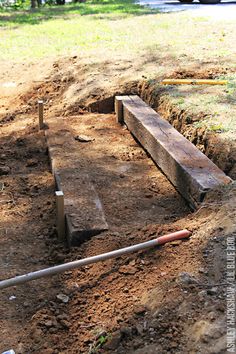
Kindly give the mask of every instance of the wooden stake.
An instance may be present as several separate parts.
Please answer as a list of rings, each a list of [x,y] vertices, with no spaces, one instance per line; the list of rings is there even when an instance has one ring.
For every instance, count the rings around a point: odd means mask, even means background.
[[[60,241],[64,241],[65,237],[65,222],[64,203],[64,195],[62,191],[57,191],[55,192],[56,196],[56,200],[57,218],[57,229],[58,237]]]
[[[38,100],[38,107],[39,123],[39,130],[42,130],[44,125],[43,118],[44,109],[43,102],[42,100]]]

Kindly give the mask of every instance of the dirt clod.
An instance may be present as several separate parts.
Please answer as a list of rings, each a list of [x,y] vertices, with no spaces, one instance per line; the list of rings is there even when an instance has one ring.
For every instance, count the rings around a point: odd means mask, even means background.
[[[0,166],[0,175],[8,175],[9,174],[11,170],[10,167],[6,166]]]

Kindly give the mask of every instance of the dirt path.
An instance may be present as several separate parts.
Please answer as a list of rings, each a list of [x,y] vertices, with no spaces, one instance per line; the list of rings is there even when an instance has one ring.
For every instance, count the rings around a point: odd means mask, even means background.
[[[147,251],[68,272],[63,275],[3,291],[0,295],[1,330],[0,351],[13,348],[17,354],[34,353],[50,354],[67,353],[167,353],[224,353],[226,348],[225,331],[225,310],[226,306],[224,281],[226,236],[235,234],[235,186],[211,194],[200,210],[192,214],[178,194],[130,135],[127,130],[117,125],[113,114],[89,114],[74,106],[80,113],[72,116],[70,112],[64,113],[76,136],[82,134],[95,139],[87,143],[78,143],[78,151],[102,200],[109,225],[109,231],[93,238],[78,248],[69,250],[57,243],[55,226],[54,182],[49,170],[46,142],[43,133],[37,131],[37,99],[39,94],[45,98],[48,116],[59,120],[63,110],[63,89],[52,74],[45,84],[34,84],[27,92],[25,87],[14,96],[7,91],[1,101],[0,164],[2,174],[0,184],[0,211],[1,215],[0,234],[1,253],[0,264],[2,279],[29,271],[64,262],[93,255],[150,239],[171,231],[187,228],[193,232],[191,240],[174,242],[156,250]]]

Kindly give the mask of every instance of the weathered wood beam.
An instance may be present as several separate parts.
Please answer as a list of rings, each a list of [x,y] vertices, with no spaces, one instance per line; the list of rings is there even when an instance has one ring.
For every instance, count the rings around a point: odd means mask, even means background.
[[[165,120],[160,117],[157,113],[137,96],[129,96],[129,99],[126,98],[123,102],[123,121],[131,132],[137,139],[159,167],[164,173],[175,187],[190,204],[195,208],[203,200],[207,192],[221,185],[229,184],[232,180],[223,173],[216,165],[201,152],[189,141],[175,129]]]
[[[58,191],[63,191],[64,197],[64,202],[66,225],[66,232],[69,245],[73,246],[78,245],[85,240],[108,229],[108,225],[106,221],[102,205],[95,188],[91,182],[88,173],[80,163],[78,152],[78,148],[73,137],[73,134],[65,122],[49,122],[49,129],[45,131],[48,147],[52,170]]]

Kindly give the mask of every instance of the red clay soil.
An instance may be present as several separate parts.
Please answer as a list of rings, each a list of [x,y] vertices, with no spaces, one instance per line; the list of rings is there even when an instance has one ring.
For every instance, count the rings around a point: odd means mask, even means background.
[[[225,278],[226,261],[225,250],[226,236],[235,234],[235,202],[236,184],[210,194],[202,207],[193,214],[184,201],[131,136],[128,131],[117,124],[113,115],[87,114],[67,115],[67,121],[74,130],[74,136],[84,134],[94,139],[88,143],[78,143],[82,161],[87,168],[101,198],[110,228],[108,232],[92,238],[79,247],[68,250],[64,245],[58,243],[55,228],[54,182],[50,171],[44,134],[37,130],[36,92],[33,87],[27,94],[31,104],[25,104],[25,95],[17,98],[10,114],[3,113],[8,102],[6,98],[2,108],[0,142],[1,173],[0,190],[0,227],[1,279],[77,259],[109,251],[148,240],[186,227],[193,233],[190,240],[173,242],[159,248],[145,251],[89,266],[60,275],[4,290],[0,294],[0,352],[12,348],[19,354],[32,353],[52,354],[61,353],[134,353],[139,354],[164,353],[226,353],[225,327],[226,293]],[[47,115],[60,120],[60,90],[53,95],[56,83],[50,83],[51,89],[42,88],[48,103]],[[54,104],[49,102],[53,96]]]

